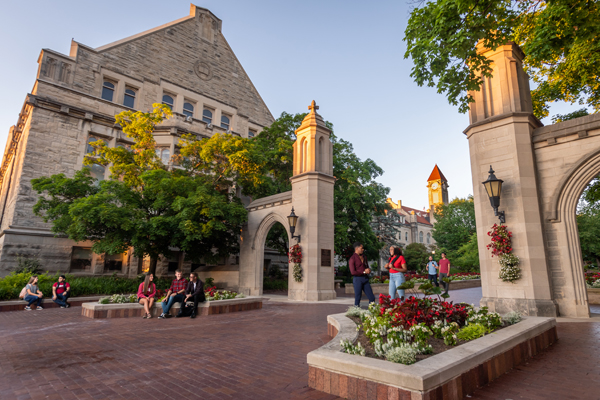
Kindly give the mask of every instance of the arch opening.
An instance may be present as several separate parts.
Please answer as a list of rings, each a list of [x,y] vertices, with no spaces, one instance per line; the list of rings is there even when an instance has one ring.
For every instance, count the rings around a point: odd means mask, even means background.
[[[263,256],[263,291],[287,293],[289,272],[288,256],[289,250],[289,240],[287,231],[283,225],[279,222],[273,223],[266,236],[265,240]]]

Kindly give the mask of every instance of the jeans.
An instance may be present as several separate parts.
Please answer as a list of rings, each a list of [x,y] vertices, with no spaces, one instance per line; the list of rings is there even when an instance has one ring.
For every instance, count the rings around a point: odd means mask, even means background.
[[[401,285],[405,282],[405,278],[403,273],[390,273],[389,278],[389,294],[392,300],[397,297],[396,294],[398,294],[398,297],[405,297],[405,290],[396,288]]]
[[[69,295],[69,293],[68,292],[64,292],[61,294],[56,294],[56,299],[54,300],[53,301],[60,306],[65,307],[67,306],[67,302]]]
[[[41,306],[44,299],[37,296],[31,295],[26,295],[24,298],[24,300],[28,302],[28,306],[30,306],[34,303],[37,303],[36,306],[37,307]]]
[[[163,313],[168,314],[170,309],[173,305],[174,303],[179,302],[183,302],[183,301],[185,297],[183,294],[179,294],[169,297],[169,298],[167,302],[162,301],[162,305]]]
[[[355,306],[360,306],[360,303],[362,296],[363,289],[370,303],[375,301],[375,297],[373,293],[372,289],[370,285],[368,276],[353,276],[353,283],[355,295]]]
[[[429,274],[428,276],[430,283],[435,284],[436,287],[439,287],[438,278],[437,274]]]
[[[193,295],[187,300],[189,301],[193,301],[194,303],[193,308],[191,312],[191,316],[196,314],[197,307],[199,302],[204,301],[202,298],[202,293],[201,293],[197,295]],[[187,302],[182,302],[182,305],[180,311],[181,314],[185,314],[187,311]]]
[[[444,280],[443,279],[448,277],[448,274],[446,273],[440,273],[440,280],[445,289],[445,293],[448,293],[449,287],[449,282],[444,282]]]

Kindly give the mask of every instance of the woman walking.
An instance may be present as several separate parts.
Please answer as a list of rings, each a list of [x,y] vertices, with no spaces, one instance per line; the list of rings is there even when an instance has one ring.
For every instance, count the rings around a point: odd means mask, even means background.
[[[43,300],[43,293],[39,289],[37,285],[38,281],[38,277],[36,275],[32,275],[26,287],[26,294],[24,300],[28,302],[28,304],[25,308],[25,310],[31,310],[31,305],[36,302],[36,310],[43,310],[42,304]]]
[[[145,314],[144,314],[143,318],[152,318],[151,311],[154,303],[156,291],[156,287],[153,282],[153,274],[150,273],[145,276],[144,282],[139,285],[137,294],[138,298],[138,302],[144,307]]]
[[[389,265],[390,278],[389,279],[389,294],[393,300],[395,298],[397,293],[401,300],[404,301],[405,292],[404,289],[396,289],[405,282],[404,272],[407,272],[407,265],[405,259],[402,254],[402,251],[400,247],[395,247],[393,255],[388,265]]]

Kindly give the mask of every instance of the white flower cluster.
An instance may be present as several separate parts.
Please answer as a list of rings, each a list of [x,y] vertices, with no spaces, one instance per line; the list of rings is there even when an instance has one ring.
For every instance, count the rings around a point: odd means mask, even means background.
[[[518,266],[514,265],[510,265],[502,266],[502,264],[499,273],[499,277],[502,281],[507,282],[513,282],[521,278],[521,270]]]
[[[345,353],[356,355],[365,356],[366,354],[366,349],[362,346],[360,342],[355,345],[353,345],[351,341],[341,339],[340,344]]]
[[[592,284],[591,287],[594,288],[600,288],[600,279],[597,279],[599,280],[595,280]]]
[[[408,344],[401,344],[399,347],[395,347],[390,350],[385,354],[385,358],[389,361],[402,364],[409,365],[415,363],[416,361],[417,350],[412,346]]]
[[[521,321],[522,317],[520,313],[516,311],[512,311],[508,313],[502,318],[507,324],[511,325],[515,324]]]
[[[487,307],[481,307],[483,308],[470,310],[468,316],[467,320],[467,324],[479,324],[485,327],[490,331],[502,326],[502,318],[499,313],[493,312],[489,312]]]
[[[348,308],[345,315],[349,317],[360,317],[363,311],[360,307],[356,306],[352,306]]]

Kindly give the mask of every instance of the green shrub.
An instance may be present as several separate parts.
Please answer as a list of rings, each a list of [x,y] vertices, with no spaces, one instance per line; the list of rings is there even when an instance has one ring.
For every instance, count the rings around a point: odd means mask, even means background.
[[[207,279],[206,277],[204,284],[204,288],[209,288],[214,286],[214,278],[210,277],[208,277]]]
[[[457,334],[457,338],[460,340],[467,341],[473,340],[484,336],[487,330],[483,325],[479,324],[469,324],[461,329]]]
[[[17,254],[17,266],[11,270],[16,273],[21,273],[40,274],[43,272],[41,263],[37,257],[33,257],[27,256],[21,254]]]
[[[402,343],[399,347],[395,347],[388,351],[385,355],[387,360],[393,362],[408,365],[415,363],[416,361],[417,350],[409,345],[404,343]]]
[[[266,278],[264,278],[263,281],[263,290],[287,290],[288,288],[288,280],[274,280]]]
[[[522,317],[520,313],[516,311],[512,311],[508,313],[503,317],[502,318],[507,324],[512,325],[517,323],[521,321]]]

